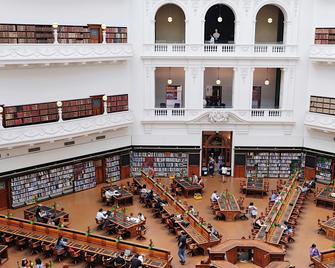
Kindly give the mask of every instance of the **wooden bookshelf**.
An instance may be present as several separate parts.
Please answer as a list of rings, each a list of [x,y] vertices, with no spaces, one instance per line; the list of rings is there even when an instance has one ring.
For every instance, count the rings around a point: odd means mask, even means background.
[[[118,112],[123,111],[128,111],[128,95],[126,94],[122,95],[112,96],[108,96],[107,101],[107,109],[108,113]]]
[[[316,28],[315,31],[315,44],[335,44],[335,28]]]
[[[315,96],[311,96],[310,99],[310,112],[325,114],[331,115],[335,115],[335,98],[327,97]]]
[[[106,42],[109,43],[127,43],[127,27],[107,27],[106,30]]]
[[[40,25],[18,24],[0,24],[0,43],[7,43],[11,44],[18,43],[52,43],[54,39],[53,36],[53,30],[51,25]]]
[[[88,117],[93,115],[93,111],[92,100],[91,98],[87,98],[85,99],[69,100],[61,102],[63,103],[62,110],[62,114],[63,120],[76,119],[74,118]]]
[[[62,44],[67,43],[71,44],[74,43],[89,43],[90,41],[90,31],[88,27],[89,26],[70,26],[62,25],[58,27],[58,42]]]
[[[120,166],[120,157],[119,155],[116,155],[108,157],[105,159],[105,163],[106,173],[105,171],[106,177],[106,182],[113,182],[117,181],[121,179]]]
[[[26,125],[42,123],[53,122],[58,121],[59,117],[58,115],[58,111],[56,102],[51,102],[47,103],[41,103],[25,105],[15,106],[8,106],[4,107],[4,126],[7,127]]]
[[[144,163],[149,154],[153,157],[153,165],[155,173],[155,176],[162,177],[167,177],[172,174],[178,177],[185,175],[186,177],[188,173],[188,154],[180,152],[142,152],[132,151],[131,154],[131,171],[133,176],[141,176],[141,171]]]
[[[96,177],[95,170],[94,161],[85,161],[87,162],[83,162],[74,164],[74,190],[75,192],[82,191],[87,189],[94,188],[96,185],[96,180],[95,175]]]
[[[317,182],[325,184],[333,184],[333,174],[334,166],[332,162],[333,162],[331,158],[328,158],[319,156],[319,157],[316,158],[315,177],[317,180]]]

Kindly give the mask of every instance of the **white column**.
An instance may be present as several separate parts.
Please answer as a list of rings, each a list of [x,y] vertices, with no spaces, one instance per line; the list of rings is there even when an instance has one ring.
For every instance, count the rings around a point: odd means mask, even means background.
[[[281,71],[281,78],[280,97],[280,108],[282,109],[286,109],[290,110],[293,109],[294,86],[294,84],[293,73],[294,71],[291,66],[290,68],[282,68]]]
[[[147,109],[151,109],[155,107],[155,73],[156,67],[149,65],[148,64],[145,68],[146,75],[145,75],[144,96],[144,108]]]
[[[236,79],[235,77],[234,80],[234,94],[233,105],[234,109],[247,109],[247,110],[251,109],[252,105],[252,97],[253,77],[254,71],[255,69],[248,66],[240,66],[235,72]]]
[[[238,109],[239,103],[239,91],[238,93],[239,88],[238,84],[239,80],[238,77],[239,73],[239,69],[238,67],[234,67],[233,70],[234,71],[233,76],[232,94],[232,108],[234,109]]]

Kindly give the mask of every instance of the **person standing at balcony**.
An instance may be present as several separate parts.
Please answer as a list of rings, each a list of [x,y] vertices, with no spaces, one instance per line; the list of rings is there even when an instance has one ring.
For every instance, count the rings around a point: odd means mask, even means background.
[[[215,29],[215,31],[212,36],[214,37],[216,43],[217,41],[218,43],[218,41],[220,37],[220,32],[219,34],[218,29]]]

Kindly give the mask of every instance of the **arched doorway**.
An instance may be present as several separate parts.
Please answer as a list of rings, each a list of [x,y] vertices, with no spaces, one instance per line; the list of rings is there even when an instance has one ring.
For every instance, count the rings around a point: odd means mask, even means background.
[[[185,43],[185,15],[182,9],[178,6],[174,4],[166,4],[159,8],[156,14],[155,19],[155,43]]]
[[[202,134],[202,166],[204,167],[208,166],[209,157],[211,156],[214,158],[218,168],[223,165],[230,167],[231,165],[232,138],[232,132],[228,131],[204,131]]]
[[[209,8],[205,16],[205,24],[204,39],[205,43],[234,43],[235,37],[235,16],[231,8],[223,4],[217,4]]]
[[[255,43],[275,43],[280,44],[284,42],[284,14],[280,8],[274,5],[264,5],[258,12],[256,18],[255,39]]]

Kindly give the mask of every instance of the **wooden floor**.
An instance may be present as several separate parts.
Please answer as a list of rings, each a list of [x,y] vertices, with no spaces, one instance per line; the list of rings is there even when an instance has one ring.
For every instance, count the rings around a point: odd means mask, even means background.
[[[291,244],[286,257],[290,262],[298,268],[303,268],[308,267],[309,261],[308,249],[312,243],[316,243],[320,250],[328,249],[334,244],[333,241],[326,239],[325,236],[317,234],[317,218],[325,219],[327,215],[331,215],[332,211],[324,208],[316,207],[311,197],[307,201],[305,210],[302,215],[296,230],[295,243]],[[203,200],[197,201],[192,198],[188,198],[187,202],[194,205],[204,219],[210,221],[223,236],[223,240],[228,239],[246,237],[250,234],[251,226],[251,220],[247,221],[227,222],[214,220],[209,207],[210,203],[209,201],[211,193],[215,190],[219,192],[223,191],[227,189],[239,197],[239,178],[231,178],[227,183],[222,183],[219,177],[210,178],[208,177],[205,182],[205,189]],[[44,202],[42,204],[51,205],[57,203],[58,208],[63,208],[70,213],[71,228],[79,229],[85,231],[88,226],[95,231],[95,217],[97,210],[101,207],[109,209],[100,202],[100,188],[104,185],[100,185],[93,189],[69,195]],[[141,241],[144,244],[149,244],[149,237],[153,240],[154,245],[158,247],[169,249],[173,256],[173,267],[181,267],[178,262],[176,238],[161,224],[159,219],[153,218],[149,209],[144,209],[138,201],[138,197],[135,197],[133,206],[128,207],[128,212],[138,213],[142,211],[147,218],[147,240]],[[17,267],[16,263],[25,257],[33,260],[37,256],[31,256],[28,250],[20,252],[11,248],[9,251],[9,261],[1,266],[4,268],[10,268]],[[251,200],[258,207],[259,213],[264,211],[268,200],[267,196],[260,198],[248,196],[245,203],[248,204]],[[194,267],[204,256],[188,257],[187,258],[185,267]],[[23,208],[9,211],[16,216],[23,217]],[[70,260],[63,261],[71,267],[86,267],[83,263],[75,265],[70,264]],[[256,267],[257,266],[246,264],[240,264],[239,267],[248,268]],[[276,180],[270,180],[270,190],[275,188]],[[57,268],[62,267],[62,264],[55,263],[53,267]],[[0,213],[6,214],[7,210]]]

